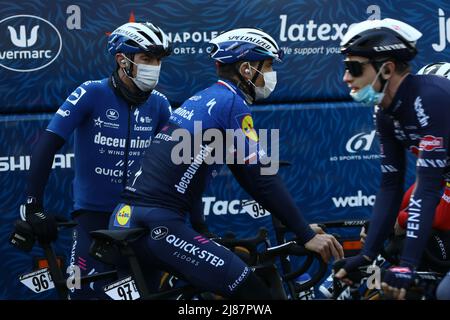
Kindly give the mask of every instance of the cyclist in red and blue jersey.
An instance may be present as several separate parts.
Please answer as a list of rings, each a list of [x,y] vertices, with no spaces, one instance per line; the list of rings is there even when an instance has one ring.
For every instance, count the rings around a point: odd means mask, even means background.
[[[276,86],[276,73],[272,68],[273,61],[280,61],[282,52],[273,38],[261,30],[243,27],[226,32],[212,40],[211,56],[216,62],[219,80],[211,86],[195,94],[174,111],[167,125],[158,133],[143,159],[141,167],[130,180],[123,195],[123,202],[118,205],[110,219],[110,229],[128,228],[145,225],[151,232],[137,244],[140,262],[144,263],[147,276],[157,278],[159,268],[181,276],[197,287],[227,297],[239,299],[266,299],[271,297],[270,289],[239,257],[229,250],[202,236],[186,224],[186,216],[200,200],[204,189],[215,169],[226,162],[229,168],[242,187],[258,202],[279,219],[298,236],[299,240],[307,248],[320,253],[326,261],[332,256],[339,258],[343,256],[342,248],[335,238],[327,234],[316,234],[306,222],[275,170],[267,167],[267,154],[260,144],[249,107],[255,100],[267,98]],[[157,282],[153,282],[152,290],[156,290]]]
[[[360,266],[366,265],[376,257],[395,223],[402,199],[406,163],[405,158],[405,149],[418,154],[416,165],[416,186],[409,202],[406,238],[399,266],[393,266],[384,274],[382,286],[384,290],[395,298],[403,299],[413,280],[414,272],[419,263],[430,235],[435,210],[443,193],[442,182],[449,170],[447,161],[450,154],[449,142],[450,136],[450,81],[445,78],[432,75],[411,75],[409,63],[417,54],[416,41],[421,37],[421,33],[410,25],[394,19],[363,21],[354,25],[343,38],[341,45],[341,52],[346,55],[344,80],[351,90],[350,94],[354,100],[370,106],[376,105],[376,127],[380,139],[382,176],[380,189],[377,195],[366,241],[361,254],[337,262],[335,266],[337,278],[349,281],[345,276]]]
[[[28,181],[26,204],[21,206],[22,218],[29,222],[40,241],[48,242],[56,239],[57,235],[54,217],[43,210],[44,191],[51,169],[54,155],[65,143],[74,131],[75,174],[73,185],[74,210],[72,216],[78,224],[74,231],[70,265],[78,265],[83,276],[104,270],[104,265],[89,256],[88,252],[91,241],[89,231],[107,228],[110,215],[117,203],[132,170],[139,165],[140,160],[155,134],[167,123],[171,113],[171,107],[166,97],[154,89],[158,81],[162,59],[172,53],[168,36],[158,27],[150,23],[128,23],[118,27],[108,38],[108,52],[115,57],[116,68],[110,77],[101,80],[87,81],[74,90],[56,112],[34,148]],[[80,290],[74,290],[71,298],[79,298],[104,297],[100,289],[96,292],[87,285]],[[96,283],[96,289],[101,285]]]

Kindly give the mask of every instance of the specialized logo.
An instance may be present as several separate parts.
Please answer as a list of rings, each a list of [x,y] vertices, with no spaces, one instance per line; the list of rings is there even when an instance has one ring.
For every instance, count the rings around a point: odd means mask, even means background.
[[[117,110],[111,108],[106,111],[106,117],[110,120],[114,121],[118,119],[119,119],[119,114]]]
[[[251,116],[250,115],[246,115],[242,120],[241,123],[241,127],[245,135],[246,136],[251,140],[257,142],[258,140],[258,136],[255,129],[254,130],[253,120]]]
[[[430,135],[425,135],[420,142],[419,146],[419,150],[432,151],[436,149],[442,149],[443,147],[443,138],[441,137],[437,137]]]
[[[86,92],[85,88],[79,87],[78,88],[74,90],[71,94],[66,100],[68,102],[72,104],[72,105],[76,105],[81,98]]]
[[[62,38],[57,28],[50,22],[40,17],[32,15],[15,15],[6,18],[0,21],[0,34],[2,34],[2,41],[0,41],[0,66],[12,71],[21,72],[30,72],[42,69],[54,62],[61,52],[62,46]]]
[[[353,136],[347,141],[346,146],[346,150],[351,153],[355,153],[359,151],[369,151],[373,143],[376,132],[376,130],[373,130],[369,133],[360,133]]]
[[[167,227],[163,226],[159,226],[151,230],[151,238],[154,240],[160,240],[164,238],[168,233],[169,231]]]
[[[132,208],[128,205],[124,205],[122,208],[117,211],[114,223],[114,226],[121,227],[129,227],[130,223],[130,220],[132,212]]]

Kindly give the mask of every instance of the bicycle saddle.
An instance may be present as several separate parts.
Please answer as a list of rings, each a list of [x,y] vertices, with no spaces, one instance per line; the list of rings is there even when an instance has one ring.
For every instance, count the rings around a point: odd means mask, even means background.
[[[103,240],[107,240],[113,242],[132,242],[137,240],[143,236],[149,233],[148,228],[130,228],[132,229],[118,230],[98,230],[89,232],[93,239]]]

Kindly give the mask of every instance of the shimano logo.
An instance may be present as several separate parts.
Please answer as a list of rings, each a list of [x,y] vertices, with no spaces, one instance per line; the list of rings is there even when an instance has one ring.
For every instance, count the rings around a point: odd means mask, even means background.
[[[32,15],[15,15],[6,18],[0,21],[0,32],[3,36],[0,46],[0,66],[12,71],[21,72],[29,72],[39,70],[46,67],[55,61],[62,49],[62,38],[57,28],[50,22],[40,17]],[[7,35],[9,35],[9,39],[7,41]]]
[[[30,164],[31,156],[28,155],[24,156],[20,156],[0,157],[0,172],[15,171],[15,170],[24,171],[29,170]],[[72,168],[72,161],[74,157],[74,153],[69,153],[67,154],[55,154],[54,161],[51,169],[60,168],[64,169],[68,168]]]
[[[338,197],[332,197],[332,200],[336,208],[345,207],[353,207],[372,206],[374,205],[376,197],[375,195],[368,195],[370,196],[363,195],[361,190],[358,190],[358,191],[356,196]]]
[[[402,43],[398,43],[396,44],[389,45],[383,46],[377,46],[373,48],[375,51],[379,52],[384,51],[388,51],[400,49],[406,49],[406,46]]]
[[[376,130],[373,130],[369,133],[360,133],[353,136],[347,141],[346,146],[346,150],[350,153],[355,153],[359,151],[369,151],[373,143],[376,132]]]
[[[195,245],[172,234],[170,234],[165,237],[166,242],[170,244],[174,247],[191,255],[192,256],[204,261],[216,267],[220,267],[224,265],[225,261],[219,257],[214,254],[209,252],[206,250],[202,249],[198,246]],[[177,252],[173,253],[176,254]]]

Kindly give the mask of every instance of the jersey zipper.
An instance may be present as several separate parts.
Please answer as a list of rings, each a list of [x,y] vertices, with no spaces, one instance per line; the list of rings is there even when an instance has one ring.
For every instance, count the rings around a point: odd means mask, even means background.
[[[130,106],[129,110],[128,111],[128,117],[127,136],[125,148],[125,158],[123,176],[122,182],[123,188],[124,190],[126,186],[128,178],[128,159],[130,143],[131,129],[131,115],[133,111],[133,106]]]

